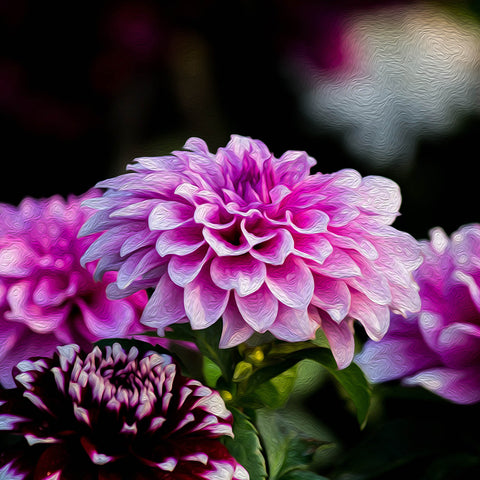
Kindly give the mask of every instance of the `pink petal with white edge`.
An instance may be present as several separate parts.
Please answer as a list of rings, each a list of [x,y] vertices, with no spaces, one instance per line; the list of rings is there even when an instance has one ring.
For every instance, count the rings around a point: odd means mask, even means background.
[[[311,234],[321,233],[326,232],[329,222],[329,216],[324,212],[320,210],[303,210],[293,215],[292,219],[291,224],[294,229],[300,233]]]
[[[333,252],[333,248],[329,241],[320,235],[308,235],[298,234],[294,236],[295,254],[304,258],[307,258],[317,263],[323,264],[327,257]]]
[[[150,230],[170,230],[183,225],[193,217],[193,207],[174,201],[157,201],[157,204],[151,211],[148,218],[148,223]]]
[[[219,348],[230,348],[239,345],[248,339],[255,331],[246,323],[235,302],[231,299],[228,303],[222,317],[223,321],[223,326],[222,333],[219,344]]]
[[[344,320],[338,324],[331,319],[325,312],[319,312],[321,317],[321,326],[329,343],[333,355],[339,369],[346,368],[352,362],[354,355],[354,339],[353,328],[350,321],[348,319]]]
[[[239,256],[231,257],[217,257],[212,260],[210,268],[211,277],[214,283],[222,289],[226,290],[235,289],[236,293],[241,296],[249,295],[256,291],[263,285],[266,274],[266,265],[247,254]]]
[[[177,322],[183,319],[186,314],[184,306],[184,293],[183,289],[173,283],[168,274],[164,273],[160,279],[145,308],[140,321],[144,325],[156,328],[163,334],[163,328],[169,325]]]
[[[327,277],[314,274],[314,291],[311,303],[316,306],[327,312],[334,321],[338,323],[343,320],[350,310],[351,298],[350,291],[344,281],[329,278]]]
[[[379,305],[371,301],[364,295],[354,290],[351,294],[351,304],[349,314],[349,316],[359,321],[364,327],[369,337],[376,341],[381,340],[388,330],[390,323],[390,311],[387,305]]]
[[[211,231],[208,227],[204,227],[202,232],[206,242],[210,245],[217,255],[222,256],[233,256],[242,255],[248,252],[251,248],[247,241],[243,236],[239,239],[241,244],[237,245],[234,245],[227,241],[218,230],[212,229]]]
[[[316,262],[306,261],[311,270],[320,274],[334,278],[345,279],[362,275],[360,268],[350,255],[341,249],[334,247],[333,251],[325,260],[322,264]]]
[[[264,333],[273,323],[277,317],[279,305],[278,301],[265,284],[253,293],[247,296],[241,296],[234,292],[234,295],[237,306],[245,321],[257,332]]]
[[[186,314],[190,321],[193,330],[206,328],[218,320],[225,310],[228,300],[230,292],[226,290],[221,289],[214,284],[208,273],[209,266],[207,264],[197,277],[191,282],[185,286],[184,295],[184,303]]]
[[[196,227],[188,228],[184,227],[178,229],[165,231],[161,233],[157,240],[155,248],[159,255],[163,257],[167,255],[178,255],[182,256],[192,253],[205,243],[205,241],[200,230]]]
[[[411,377],[404,379],[403,383],[407,385],[419,385],[453,402],[461,404],[471,404],[480,401],[480,375],[477,367],[464,368],[457,370],[443,367],[425,370]]]
[[[281,302],[285,305],[296,309],[305,310],[309,304],[312,298],[314,289],[314,282],[312,273],[302,260],[291,255],[285,261],[282,265],[267,265],[267,276],[265,281],[270,290],[277,298]]]
[[[274,160],[275,179],[277,184],[284,184],[288,186],[294,186],[306,178],[307,178],[310,172],[310,168],[316,164],[316,160],[311,157],[303,151],[293,151],[291,150],[284,153],[278,160]]]
[[[315,333],[319,326],[313,315],[311,315],[307,309],[301,310],[291,308],[279,303],[278,308],[278,314],[276,319],[269,329],[272,334],[279,339],[290,342],[304,341],[315,338]]]
[[[371,175],[363,178],[361,186],[357,189],[362,199],[361,206],[364,210],[385,216],[390,224],[396,218],[401,202],[401,195],[399,187],[396,183],[389,179],[384,177]]]
[[[251,249],[250,254],[257,259],[271,265],[282,265],[287,257],[294,251],[294,241],[290,232],[285,229],[277,229],[275,232],[275,236]]]
[[[207,245],[203,246],[194,252],[183,256],[172,255],[168,264],[168,272],[172,281],[179,286],[182,287],[194,280],[206,262],[214,256],[213,250]]]

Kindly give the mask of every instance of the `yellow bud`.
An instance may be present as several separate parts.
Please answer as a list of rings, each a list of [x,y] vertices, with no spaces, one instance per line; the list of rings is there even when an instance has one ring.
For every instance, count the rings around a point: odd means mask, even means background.
[[[265,357],[264,353],[261,347],[257,346],[247,355],[247,360],[254,364],[254,365],[258,365],[262,363]]]
[[[233,395],[228,391],[226,390],[222,390],[219,392],[222,398],[225,402],[228,402],[232,400],[233,399]]]
[[[251,375],[253,371],[253,367],[252,364],[244,361],[241,361],[236,365],[235,370],[233,376],[233,381],[236,382],[240,382],[246,379]]]

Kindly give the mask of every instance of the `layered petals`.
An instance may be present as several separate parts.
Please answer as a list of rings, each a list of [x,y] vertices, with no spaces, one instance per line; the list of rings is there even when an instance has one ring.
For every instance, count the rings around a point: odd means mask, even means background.
[[[152,296],[143,318],[146,325],[162,328],[167,324],[185,320],[178,306],[161,320],[161,297],[180,300],[179,288],[183,289],[185,316],[194,329],[206,328],[223,316],[222,347],[232,346],[248,339],[248,332],[269,332],[289,342],[310,338],[321,325],[320,316],[336,324],[340,333],[329,335],[337,343],[347,336],[352,319],[361,321],[372,338],[381,338],[388,325],[386,317],[390,309],[403,314],[419,309],[419,294],[411,272],[420,264],[420,251],[414,239],[390,226],[398,214],[401,199],[398,184],[379,176],[362,177],[357,171],[348,169],[328,174],[309,174],[316,161],[303,151],[287,151],[277,159],[261,141],[233,134],[228,144],[212,154],[203,140],[196,138],[187,139],[184,149],[168,156],[138,159],[128,168],[134,172],[101,182],[97,186],[105,189],[104,200],[89,204],[97,211],[82,230],[82,234],[105,231],[85,259],[99,258],[98,275],[109,270],[120,272],[116,285],[108,290],[118,299],[122,289],[130,293],[137,284],[139,288],[160,286],[162,294]],[[149,274],[161,265],[168,265],[167,272],[172,284],[160,279],[164,270],[156,278]],[[348,337],[346,356],[338,355],[342,366],[350,356],[351,343]],[[172,295],[167,295],[164,285],[171,285]],[[111,242],[113,231],[120,236]],[[144,262],[153,264],[150,273]],[[145,249],[151,249],[151,256],[146,257]]]
[[[115,300],[106,298],[106,287],[112,281],[117,279],[122,288],[129,288],[134,281],[147,273],[159,263],[149,249],[136,250],[134,259],[121,265],[121,270],[118,275],[113,272],[106,274],[103,282],[97,283],[92,276],[96,266],[100,272],[106,262],[88,262],[105,248],[120,249],[126,238],[140,229],[139,224],[118,224],[118,220],[108,220],[116,226],[104,235],[93,234],[86,238],[77,238],[82,225],[91,219],[92,209],[80,203],[86,202],[97,208],[107,208],[118,199],[114,196],[101,197],[99,190],[93,190],[79,197],[72,196],[65,200],[58,196],[40,200],[25,198],[18,207],[0,204],[0,383],[8,388],[14,385],[10,370],[19,359],[17,353],[19,344],[24,353],[41,356],[51,354],[58,344],[76,342],[83,346],[108,336],[125,337],[146,330],[139,322],[141,312],[147,301],[147,294],[138,288]],[[102,231],[106,218],[99,217],[89,224],[92,230]],[[117,252],[111,259],[120,257]],[[79,260],[83,256],[83,266]]]
[[[423,263],[414,274],[419,284],[422,305],[420,313],[403,318],[393,314],[388,332],[378,343],[368,341],[357,358],[358,363],[373,382],[401,379],[406,385],[419,385],[453,402],[466,404],[480,401],[480,264],[477,260],[478,244],[480,237],[480,225],[473,224],[464,226],[448,237],[443,230],[436,228],[430,232],[431,240],[422,242]]]

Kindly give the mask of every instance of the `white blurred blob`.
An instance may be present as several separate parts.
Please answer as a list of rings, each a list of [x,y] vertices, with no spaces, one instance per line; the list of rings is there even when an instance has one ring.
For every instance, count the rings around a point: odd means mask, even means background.
[[[409,169],[419,137],[441,135],[453,130],[466,114],[480,113],[480,26],[466,16],[458,16],[428,2],[409,6],[384,8],[348,18],[342,40],[342,50],[347,53],[347,60],[339,71],[321,71],[304,62],[292,66],[298,81],[299,69],[303,70],[302,105],[304,112],[313,122],[316,127],[331,128],[343,134],[348,148],[353,154],[376,167],[387,167],[393,164]]]

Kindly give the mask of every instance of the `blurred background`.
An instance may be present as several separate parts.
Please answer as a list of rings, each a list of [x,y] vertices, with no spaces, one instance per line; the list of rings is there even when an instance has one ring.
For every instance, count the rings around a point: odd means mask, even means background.
[[[400,183],[404,200],[396,226],[424,239],[432,227],[440,225],[449,233],[465,223],[480,221],[477,209],[476,139],[480,133],[480,1],[430,2],[275,0],[254,1],[186,0],[174,1],[131,0],[88,2],[38,2],[31,0],[0,0],[0,135],[2,151],[0,201],[18,204],[24,196],[40,197],[83,193],[98,181],[123,172],[127,163],[137,156],[164,154],[181,147],[189,135],[205,138],[212,152],[226,144],[232,132],[260,139],[279,157],[287,149],[305,150],[319,162],[313,170],[326,173],[350,166],[364,174],[386,175]]]
[[[270,0],[184,0],[170,1],[134,0],[81,2],[0,0],[0,142],[1,150],[0,201],[17,205],[25,196],[42,197],[83,193],[100,180],[122,173],[134,157],[161,155],[182,147],[188,136],[203,137],[213,152],[227,143],[232,132],[262,140],[277,157],[288,149],[305,150],[319,162],[311,171],[327,173],[344,168],[355,168],[363,175],[384,175],[400,183],[403,199],[401,214],[394,225],[419,239],[426,238],[431,227],[442,226],[449,234],[465,223],[480,222],[478,207],[478,139],[480,135],[480,0],[445,2]],[[374,478],[400,478],[452,479],[473,477],[454,476],[460,463],[440,458],[444,452],[462,452],[478,438],[478,421],[471,423],[475,410],[448,404],[416,389],[386,390],[373,413],[366,431],[360,432],[353,412],[331,381],[315,373],[323,384],[312,383],[302,399],[312,414],[321,419],[322,436],[336,438],[344,451],[352,450],[336,478],[347,480]],[[431,475],[417,475],[432,465],[430,453],[446,464],[432,470]],[[385,465],[401,465],[395,475]],[[359,466],[371,473],[358,476]],[[316,424],[310,417],[302,424]],[[480,447],[473,454],[480,459]]]

